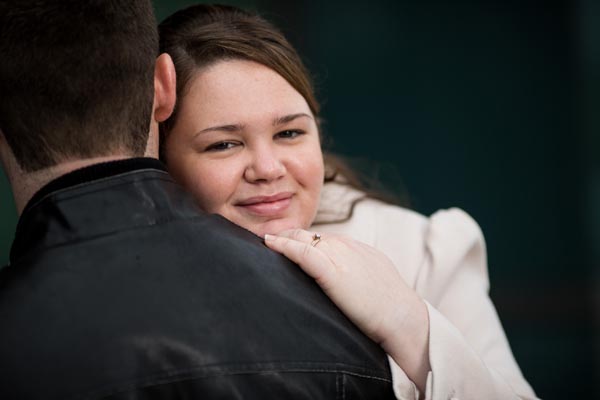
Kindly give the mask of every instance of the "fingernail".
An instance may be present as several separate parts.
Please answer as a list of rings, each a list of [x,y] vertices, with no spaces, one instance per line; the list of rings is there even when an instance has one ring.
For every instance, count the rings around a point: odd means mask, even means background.
[[[265,234],[264,239],[266,241],[271,241],[275,238],[274,237],[273,235]]]

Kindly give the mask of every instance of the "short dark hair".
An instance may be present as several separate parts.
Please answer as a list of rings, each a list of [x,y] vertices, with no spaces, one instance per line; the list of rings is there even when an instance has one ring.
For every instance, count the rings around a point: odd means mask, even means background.
[[[222,5],[201,5],[189,7],[176,12],[167,18],[159,25],[160,45],[160,52],[168,53],[173,59],[177,76],[177,98],[181,100],[185,95],[191,79],[198,70],[221,61],[241,59],[256,62],[270,68],[281,76],[297,91],[303,96],[316,119],[318,120],[320,109],[309,74],[296,51],[281,32],[272,24],[257,14],[234,7]],[[172,116],[161,125],[161,136],[167,135],[177,119],[177,105]]]
[[[147,142],[153,102],[153,78],[155,61],[158,54],[158,35],[151,0],[13,0],[0,2],[0,128],[21,167],[30,172],[52,166],[62,161],[110,155],[116,152],[125,152],[132,155],[143,155]]]

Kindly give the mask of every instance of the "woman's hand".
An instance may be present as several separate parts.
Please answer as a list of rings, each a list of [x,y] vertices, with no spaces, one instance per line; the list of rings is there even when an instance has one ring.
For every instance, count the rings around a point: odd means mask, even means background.
[[[281,232],[277,235],[265,235],[265,242],[268,247],[284,255],[296,263],[309,275],[314,278],[328,296],[361,330],[373,340],[381,345],[419,388],[423,390],[429,369],[428,346],[429,325],[427,310],[424,302],[404,281],[390,260],[382,253],[372,247],[344,236],[332,235],[323,236],[319,241],[311,232],[298,229]]]

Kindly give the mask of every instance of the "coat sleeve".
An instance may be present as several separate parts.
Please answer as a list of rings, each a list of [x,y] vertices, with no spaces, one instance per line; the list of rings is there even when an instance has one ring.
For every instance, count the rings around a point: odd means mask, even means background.
[[[438,212],[431,217],[425,232],[425,255],[416,279],[415,288],[427,303],[430,324],[429,345],[429,357],[431,370],[428,376],[426,390],[423,397],[428,400],[467,399],[536,399],[535,394],[524,378],[513,356],[496,311],[488,294],[489,286],[485,245],[481,231],[476,223],[463,211],[455,209]]]
[[[475,221],[460,209],[441,210],[428,218],[409,210],[367,198],[356,206],[352,218],[342,223],[316,226],[319,231],[345,234],[381,250],[391,259],[403,278],[426,301],[430,323],[429,358],[431,367],[425,392],[420,394],[401,368],[389,357],[396,398],[401,400],[423,398],[430,400],[535,399],[535,395],[523,376],[513,356],[496,311],[488,295],[489,287],[486,250],[482,233]]]

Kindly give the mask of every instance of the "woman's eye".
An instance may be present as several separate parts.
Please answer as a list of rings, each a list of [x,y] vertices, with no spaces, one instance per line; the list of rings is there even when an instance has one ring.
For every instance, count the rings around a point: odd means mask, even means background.
[[[226,141],[222,142],[220,142],[212,144],[207,147],[206,147],[205,151],[222,151],[230,149],[238,145],[236,142]]]
[[[276,138],[292,139],[304,134],[304,131],[298,130],[286,130],[276,134]]]

